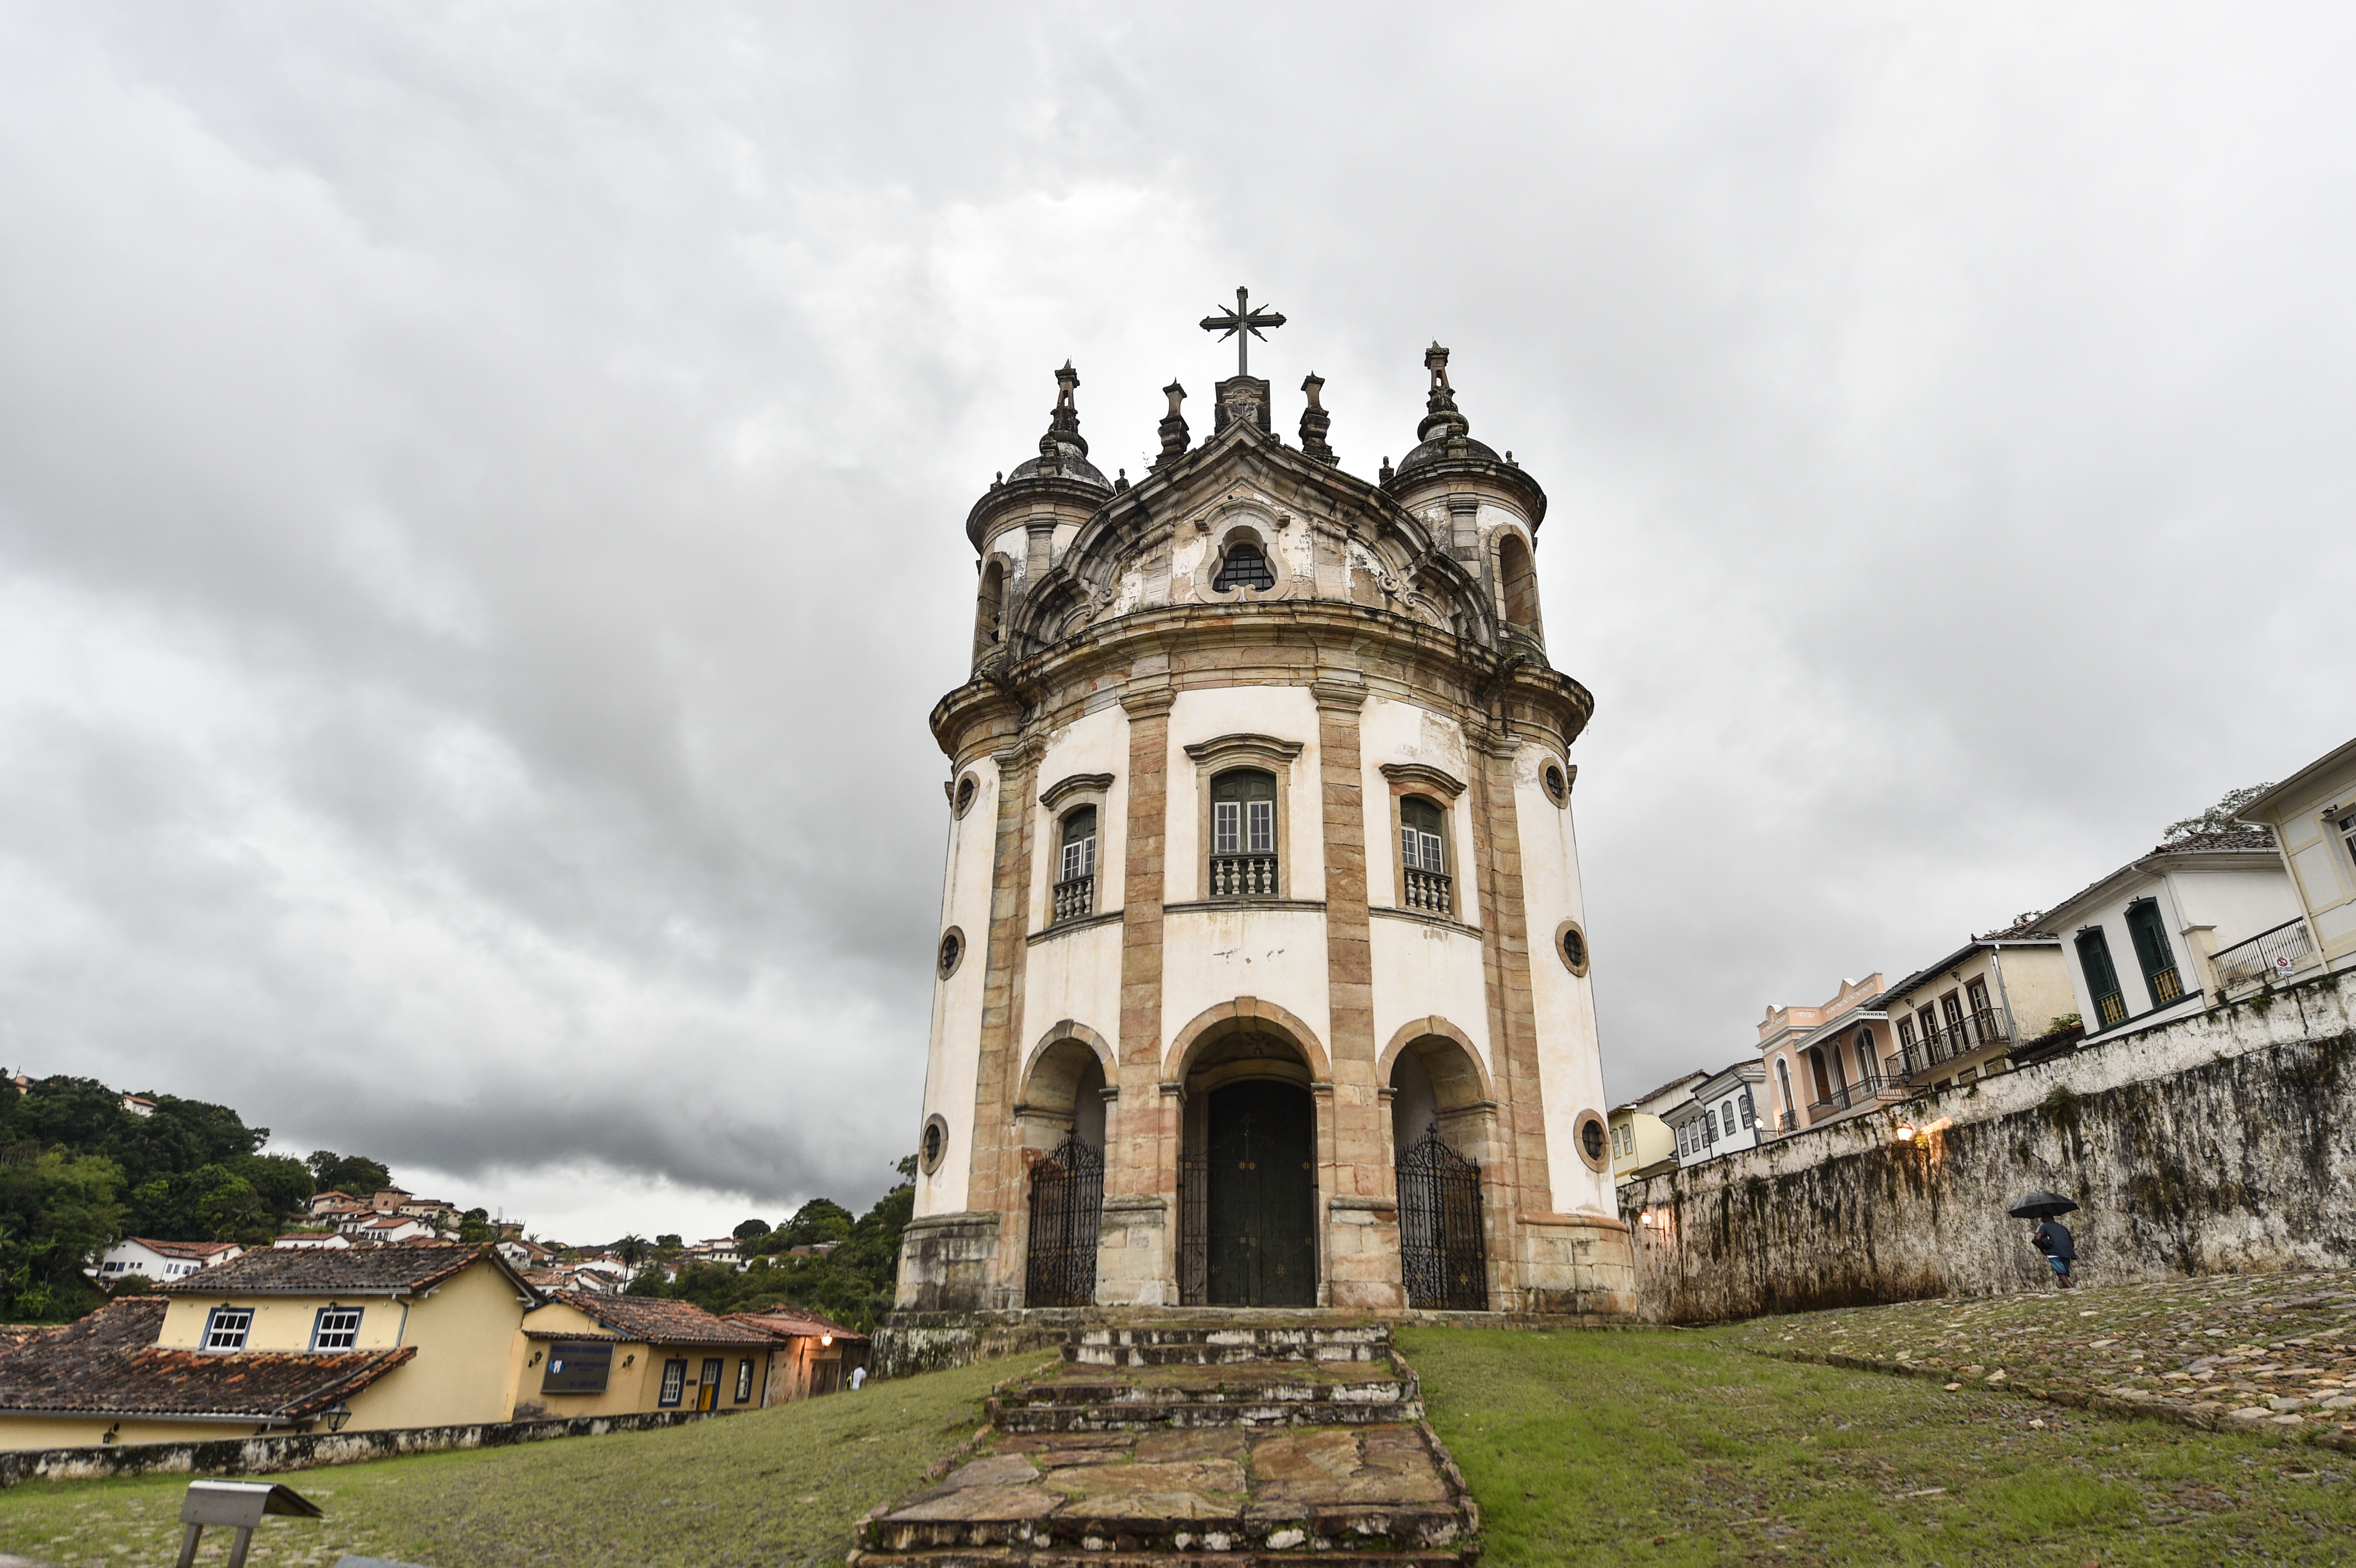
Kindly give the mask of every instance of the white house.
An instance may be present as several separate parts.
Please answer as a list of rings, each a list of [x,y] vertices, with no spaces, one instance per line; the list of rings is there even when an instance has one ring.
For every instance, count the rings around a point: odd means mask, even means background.
[[[434,1227],[423,1220],[404,1215],[389,1213],[374,1215],[364,1221],[346,1223],[341,1229],[355,1240],[381,1243],[401,1243],[415,1238],[433,1239],[438,1234]]]
[[[338,1231],[297,1232],[280,1235],[272,1243],[274,1249],[315,1249],[339,1250],[350,1248],[353,1244],[351,1239]]]
[[[2240,819],[2272,830],[2302,905],[2304,916],[2217,952],[2215,965],[2222,985],[2261,985],[2311,976],[2324,969],[2341,971],[2356,968],[2356,740],[2351,741],[2244,804]]]
[[[2066,944],[2071,981],[2088,1040],[2195,1013],[2217,997],[2211,957],[2302,915],[2300,903],[2269,831],[2254,827],[2194,832],[2169,841],[2052,907],[2039,923]]]
[[[188,1243],[134,1237],[118,1243],[103,1254],[97,1273],[102,1284],[136,1275],[159,1284],[192,1275],[204,1268],[242,1256],[244,1249],[237,1243],[225,1242]]]
[[[1696,1087],[1692,1100],[1671,1110],[1664,1117],[1676,1136],[1680,1167],[1691,1166],[1719,1156],[1754,1147],[1763,1141],[1753,1087],[1764,1083],[1765,1066],[1759,1059],[1745,1059],[1721,1070]]]

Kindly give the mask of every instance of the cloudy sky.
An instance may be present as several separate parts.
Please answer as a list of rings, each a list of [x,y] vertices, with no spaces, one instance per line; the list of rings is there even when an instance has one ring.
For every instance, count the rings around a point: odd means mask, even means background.
[[[1320,371],[1344,465],[1364,475],[1412,443],[1425,343],[1442,340],[1475,434],[1514,452],[1553,497],[1538,549],[1553,658],[1597,694],[1578,795],[1610,1088],[1618,1095],[1745,1051],[1762,1009],[1915,964],[2113,868],[2231,786],[2279,776],[2354,733],[2356,108],[2345,10],[2211,6],[860,7],[286,4],[178,6],[74,1],[0,9],[0,1063],[230,1102],[291,1147],[373,1152],[416,1185],[572,1236],[715,1228],[824,1192],[863,1206],[915,1134],[944,823],[927,707],[963,677],[973,576],[961,518],[991,473],[1030,455],[1068,356],[1097,459],[1140,471],[1172,376],[1205,391],[1230,361],[1193,323],[1241,283],[1292,319],[1255,361],[1281,389]]]

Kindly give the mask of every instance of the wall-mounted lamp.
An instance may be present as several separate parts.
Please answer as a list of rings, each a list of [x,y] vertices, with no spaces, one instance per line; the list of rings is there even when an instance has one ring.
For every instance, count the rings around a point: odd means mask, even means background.
[[[1901,1124],[1895,1130],[1895,1137],[1901,1142],[1910,1142],[1916,1136],[1916,1129],[1910,1125]]]
[[[821,1342],[823,1346],[830,1347],[833,1341],[831,1334],[825,1334],[821,1336]]]
[[[527,1364],[528,1367],[535,1367],[541,1364],[543,1352],[534,1349]]]
[[[635,1363],[635,1352],[626,1355],[622,1366],[626,1370]]]
[[[336,1404],[321,1413],[330,1433],[339,1433],[351,1417],[352,1413],[346,1403],[338,1401]]]

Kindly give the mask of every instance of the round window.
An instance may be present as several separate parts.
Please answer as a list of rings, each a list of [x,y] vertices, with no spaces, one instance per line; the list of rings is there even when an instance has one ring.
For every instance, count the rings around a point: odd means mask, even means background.
[[[954,815],[960,819],[970,809],[978,794],[978,783],[973,775],[968,774],[958,783],[954,798]]]
[[[1558,928],[1556,939],[1558,954],[1567,966],[1574,975],[1585,976],[1589,970],[1590,956],[1588,943],[1583,931],[1576,922],[1565,921]]]
[[[946,1151],[948,1130],[945,1119],[937,1114],[928,1118],[923,1133],[920,1147],[920,1166],[927,1176],[937,1170]]]
[[[1559,806],[1567,804],[1569,794],[1568,779],[1561,766],[1550,762],[1546,766],[1543,776],[1544,786],[1550,798]]]
[[[942,979],[947,979],[958,970],[964,954],[965,944],[961,930],[953,926],[942,935],[937,955],[937,973]]]
[[[1578,1154],[1590,1168],[1600,1172],[1607,1171],[1610,1161],[1609,1133],[1603,1118],[1596,1112],[1590,1110],[1580,1113],[1575,1136]]]

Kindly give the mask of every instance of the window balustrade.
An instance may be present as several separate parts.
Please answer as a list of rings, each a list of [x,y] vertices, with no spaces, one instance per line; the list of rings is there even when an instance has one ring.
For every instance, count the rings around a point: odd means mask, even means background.
[[[1053,890],[1053,924],[1087,917],[1093,912],[1094,879],[1091,874],[1057,881]]]
[[[1405,908],[1444,916],[1452,914],[1451,878],[1442,872],[1411,869],[1405,871]]]
[[[1210,863],[1210,896],[1214,898],[1275,898],[1279,896],[1278,860],[1274,854],[1213,855]]]

